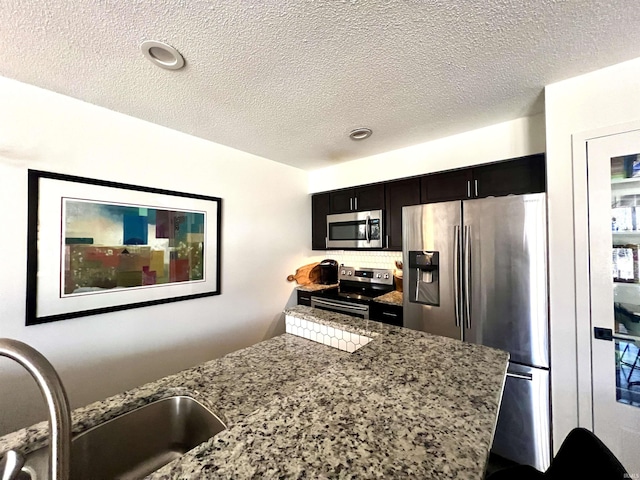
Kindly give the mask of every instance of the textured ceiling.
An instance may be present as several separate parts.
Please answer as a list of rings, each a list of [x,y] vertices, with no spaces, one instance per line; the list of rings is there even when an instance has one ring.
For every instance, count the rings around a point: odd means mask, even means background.
[[[544,85],[640,56],[640,8],[636,0],[430,0],[256,1],[244,0],[1,0],[0,5],[0,74],[136,117],[300,168],[312,169],[399,148],[543,111]],[[168,42],[186,57],[186,68],[176,71],[162,70],[146,60],[138,49],[142,41],[150,39]],[[348,139],[348,132],[359,126],[372,127],[374,135],[359,143]]]

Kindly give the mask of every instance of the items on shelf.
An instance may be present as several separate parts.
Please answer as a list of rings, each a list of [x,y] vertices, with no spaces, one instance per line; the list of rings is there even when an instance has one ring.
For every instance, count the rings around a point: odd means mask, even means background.
[[[640,246],[633,244],[627,244],[625,245],[614,245],[612,258],[613,262],[613,269],[612,273],[614,282],[633,283],[640,283],[640,273],[639,254]]]

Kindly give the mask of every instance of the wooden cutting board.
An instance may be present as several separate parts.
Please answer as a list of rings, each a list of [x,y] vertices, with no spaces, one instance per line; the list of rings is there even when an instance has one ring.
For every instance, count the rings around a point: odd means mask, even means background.
[[[287,280],[291,282],[295,280],[299,285],[307,285],[320,282],[320,271],[319,262],[315,263],[309,264],[301,267],[297,269],[295,274],[287,276]]]

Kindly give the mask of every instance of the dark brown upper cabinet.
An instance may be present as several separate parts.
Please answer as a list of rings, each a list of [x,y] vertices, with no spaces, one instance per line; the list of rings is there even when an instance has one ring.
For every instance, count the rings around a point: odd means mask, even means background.
[[[312,250],[321,250],[326,249],[326,237],[327,227],[326,218],[329,211],[330,193],[322,193],[318,194],[312,195]]]
[[[385,209],[385,246],[390,250],[402,250],[402,207],[409,205],[517,194],[544,192],[546,188],[545,165],[544,153],[479,166],[431,174],[381,183],[316,194],[312,196],[312,249],[317,250],[326,250],[326,214]]]
[[[390,250],[402,250],[402,207],[421,203],[420,183],[420,178],[410,178],[396,181],[387,182],[385,186],[385,223],[386,247]]]
[[[473,181],[472,169],[463,169],[427,175],[421,178],[421,199],[422,203],[431,203],[440,202],[470,198],[471,190],[471,185]]]
[[[355,211],[360,211],[384,209],[385,197],[384,183],[371,185],[330,192],[330,213],[345,213]]]
[[[520,194],[545,192],[545,154],[539,154],[473,168],[474,186],[475,197],[480,198],[491,196],[502,196],[512,194]]]
[[[537,154],[515,159],[493,163],[477,167],[448,171],[424,176],[421,180],[421,197],[422,203],[426,203],[509,195],[541,192],[545,191],[545,154]]]

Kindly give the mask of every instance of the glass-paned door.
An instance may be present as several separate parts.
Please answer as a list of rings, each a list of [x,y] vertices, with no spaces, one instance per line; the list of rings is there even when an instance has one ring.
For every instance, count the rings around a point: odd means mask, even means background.
[[[615,344],[616,374],[616,401],[640,408],[640,262],[639,254],[640,248],[640,154],[630,154],[611,158],[611,218],[612,240],[612,273],[614,296],[614,326],[616,335]]]
[[[629,471],[640,476],[640,356],[638,356],[640,339],[640,130],[595,139],[587,141],[587,169],[589,204],[589,252],[591,325],[593,329],[592,348],[593,429],[596,434],[614,453]]]

